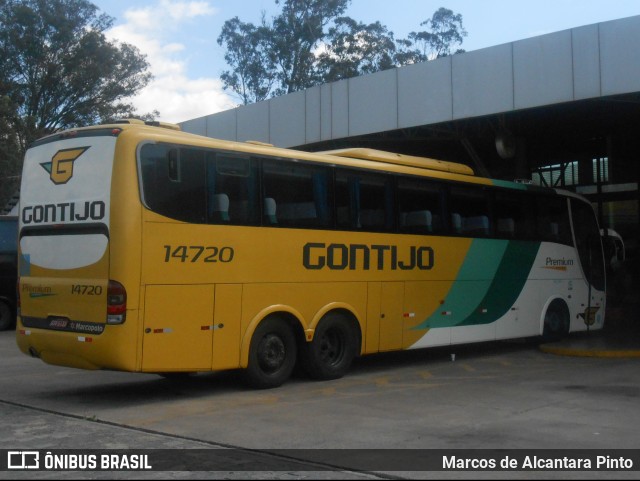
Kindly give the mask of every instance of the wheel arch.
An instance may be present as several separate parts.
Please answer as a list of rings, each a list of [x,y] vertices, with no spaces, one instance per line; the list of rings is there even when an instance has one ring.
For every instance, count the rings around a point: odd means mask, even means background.
[[[571,310],[568,299],[558,295],[552,295],[547,299],[541,312],[541,316],[539,322],[539,334],[541,337],[544,333],[545,321],[549,309],[554,303],[563,305],[567,312],[569,324],[569,331],[570,333],[571,319]]]
[[[335,314],[341,316],[348,322],[356,332],[358,347],[358,355],[362,354],[363,340],[363,326],[358,315],[356,313],[352,306],[344,303],[332,303],[325,306],[315,315],[309,328],[306,332],[306,341],[311,342],[316,329],[319,324],[326,316]]]
[[[243,335],[241,346],[240,359],[240,368],[247,368],[249,360],[249,352],[252,338],[258,326],[268,318],[280,318],[289,325],[295,337],[297,343],[300,343],[305,337],[304,322],[304,318],[300,312],[290,306],[282,305],[275,305],[264,309],[257,314],[250,322]]]
[[[251,340],[256,329],[265,319],[272,317],[279,317],[289,324],[295,336],[297,342],[301,345],[305,342],[312,342],[316,328],[325,316],[335,313],[347,319],[355,330],[358,341],[358,354],[361,354],[363,345],[363,326],[361,321],[354,308],[346,303],[335,302],[326,305],[316,312],[308,326],[302,313],[290,306],[282,304],[274,305],[264,309],[253,317],[243,335],[242,339],[240,357],[240,367],[245,369],[248,365],[249,355]]]

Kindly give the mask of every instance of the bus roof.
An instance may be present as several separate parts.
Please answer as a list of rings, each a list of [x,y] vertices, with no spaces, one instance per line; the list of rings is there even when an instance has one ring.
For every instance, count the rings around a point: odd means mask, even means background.
[[[518,184],[514,182],[493,179],[476,176],[472,168],[464,164],[423,157],[407,155],[366,148],[352,148],[313,152],[288,148],[276,147],[266,143],[249,141],[245,142],[218,139],[201,135],[183,132],[178,125],[159,122],[147,122],[134,119],[128,119],[117,122],[70,129],[44,137],[34,142],[31,147],[58,140],[91,135],[91,131],[100,130],[116,137],[119,132],[137,132],[144,136],[148,136],[159,142],[175,142],[239,152],[287,157],[293,157],[304,160],[400,173],[404,173],[478,184],[491,185],[520,190],[549,190],[561,194],[583,198],[578,194],[535,186]]]
[[[407,166],[447,172],[468,175],[474,175],[474,171],[467,165],[458,163],[443,161],[425,157],[412,156],[367,148],[349,148],[334,150],[317,152],[317,153],[379,162],[389,163]]]

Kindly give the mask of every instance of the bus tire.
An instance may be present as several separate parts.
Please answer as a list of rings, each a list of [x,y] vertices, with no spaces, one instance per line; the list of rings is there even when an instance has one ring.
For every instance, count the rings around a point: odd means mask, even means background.
[[[349,369],[353,360],[357,354],[358,348],[358,336],[355,328],[348,318],[337,313],[330,313],[321,320],[315,331],[313,341],[304,345],[302,349],[302,357],[303,367],[312,379],[322,380],[337,379],[343,377]]]
[[[545,314],[542,337],[543,341],[548,342],[560,340],[568,335],[570,327],[570,313],[566,303],[560,299],[554,299],[549,305]]]
[[[249,352],[248,366],[245,371],[245,377],[249,386],[258,389],[266,389],[280,386],[289,378],[296,364],[297,350],[295,338],[291,328],[284,320],[278,317],[269,317],[262,321],[255,331],[251,340]]]
[[[14,315],[12,307],[9,302],[4,299],[0,299],[0,331],[8,330],[13,326],[14,322]]]

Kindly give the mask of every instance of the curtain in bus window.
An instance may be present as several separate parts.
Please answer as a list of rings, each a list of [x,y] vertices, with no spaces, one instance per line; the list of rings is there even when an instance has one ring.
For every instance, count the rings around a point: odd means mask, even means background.
[[[324,171],[322,172],[317,172],[312,175],[313,189],[313,194],[319,219],[323,225],[328,225],[331,217],[331,213],[328,196],[329,186],[328,178],[329,179],[328,172]]]

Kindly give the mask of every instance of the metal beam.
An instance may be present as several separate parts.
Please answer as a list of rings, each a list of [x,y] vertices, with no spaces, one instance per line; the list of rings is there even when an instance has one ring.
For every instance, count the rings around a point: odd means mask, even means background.
[[[460,139],[460,140],[465,149],[472,160],[477,174],[483,177],[491,177],[489,171],[471,143],[468,138],[464,137]]]

